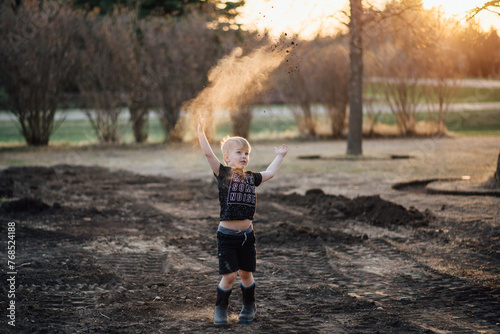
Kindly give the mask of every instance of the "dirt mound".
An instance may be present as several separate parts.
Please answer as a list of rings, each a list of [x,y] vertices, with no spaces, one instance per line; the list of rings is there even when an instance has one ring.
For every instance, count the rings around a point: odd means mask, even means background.
[[[402,206],[382,199],[378,196],[365,196],[354,198],[351,202],[352,206],[351,207],[352,213],[355,217],[366,220],[372,224],[377,226],[398,225],[424,226],[428,225],[428,215],[424,214],[411,206],[408,210]]]
[[[365,221],[376,226],[387,227],[393,225],[403,225],[415,227],[427,226],[430,218],[430,212],[423,213],[412,207],[407,209],[400,205],[383,199],[378,196],[363,196],[352,199],[347,198],[343,196],[327,195],[320,189],[312,189],[307,191],[304,196],[298,194],[284,195],[273,195],[289,205],[305,208],[308,216],[314,217],[319,221],[332,221],[349,218]]]

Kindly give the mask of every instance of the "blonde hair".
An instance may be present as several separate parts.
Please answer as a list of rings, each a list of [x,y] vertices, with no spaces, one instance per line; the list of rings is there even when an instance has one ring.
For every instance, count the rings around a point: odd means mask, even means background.
[[[227,154],[231,148],[237,147],[241,147],[244,150],[248,150],[250,153],[251,149],[250,143],[245,139],[245,138],[237,136],[231,137],[232,136],[227,136],[222,139],[220,143],[221,145],[221,149],[223,154]]]

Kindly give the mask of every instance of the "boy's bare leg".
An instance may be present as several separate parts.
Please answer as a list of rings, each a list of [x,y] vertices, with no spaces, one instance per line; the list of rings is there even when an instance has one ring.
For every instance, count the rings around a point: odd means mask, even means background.
[[[232,287],[237,277],[237,272],[232,272],[234,273],[224,274],[219,284],[219,287],[224,290],[228,290],[232,289]]]
[[[239,270],[238,273],[241,279],[242,283],[245,287],[249,287],[254,284],[254,278],[252,272],[248,272],[243,270]]]

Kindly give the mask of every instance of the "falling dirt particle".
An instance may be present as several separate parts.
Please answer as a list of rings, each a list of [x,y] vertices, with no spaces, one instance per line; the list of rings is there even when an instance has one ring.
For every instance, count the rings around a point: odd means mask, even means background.
[[[289,53],[289,50],[286,50],[286,53]]]
[[[295,44],[293,40],[291,43],[291,45],[294,45]]]

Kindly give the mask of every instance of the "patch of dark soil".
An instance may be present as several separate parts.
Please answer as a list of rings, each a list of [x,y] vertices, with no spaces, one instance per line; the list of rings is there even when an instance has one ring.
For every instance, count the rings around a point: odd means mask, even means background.
[[[0,207],[0,212],[2,211],[8,213],[22,213],[37,214],[46,210],[51,207],[40,199],[27,197],[20,198],[22,199],[11,201],[3,202]]]
[[[259,230],[258,238],[260,243],[267,244],[271,244],[282,245],[288,243],[311,243],[315,244],[322,243],[353,243],[362,241],[364,237],[348,234],[335,229],[329,229],[324,227],[316,226],[301,225],[293,223],[288,223],[284,222],[277,225],[274,225],[272,229],[267,229]]]
[[[14,193],[14,180],[10,177],[3,177],[1,178],[0,179],[0,198],[12,198]]]
[[[29,292],[36,292],[37,288],[33,291],[29,291],[31,286],[35,286],[46,287],[58,291],[63,291],[71,288],[71,286],[96,285],[103,286],[107,284],[115,285],[123,281],[117,274],[108,268],[104,268],[96,265],[92,258],[87,254],[80,253],[76,254],[68,253],[68,257],[34,259],[29,262],[24,263],[22,267],[22,275],[19,276],[19,284]]]
[[[88,254],[76,254],[69,251],[54,257],[54,251],[45,250],[43,254],[32,254],[32,259],[18,267],[16,299],[18,320],[16,326],[16,333],[40,333],[79,332],[73,327],[79,327],[78,323],[83,310],[95,308],[96,304],[96,299],[100,294],[104,294],[113,289],[121,282],[121,278],[114,272],[96,265]],[[5,291],[0,292],[5,296]]]

